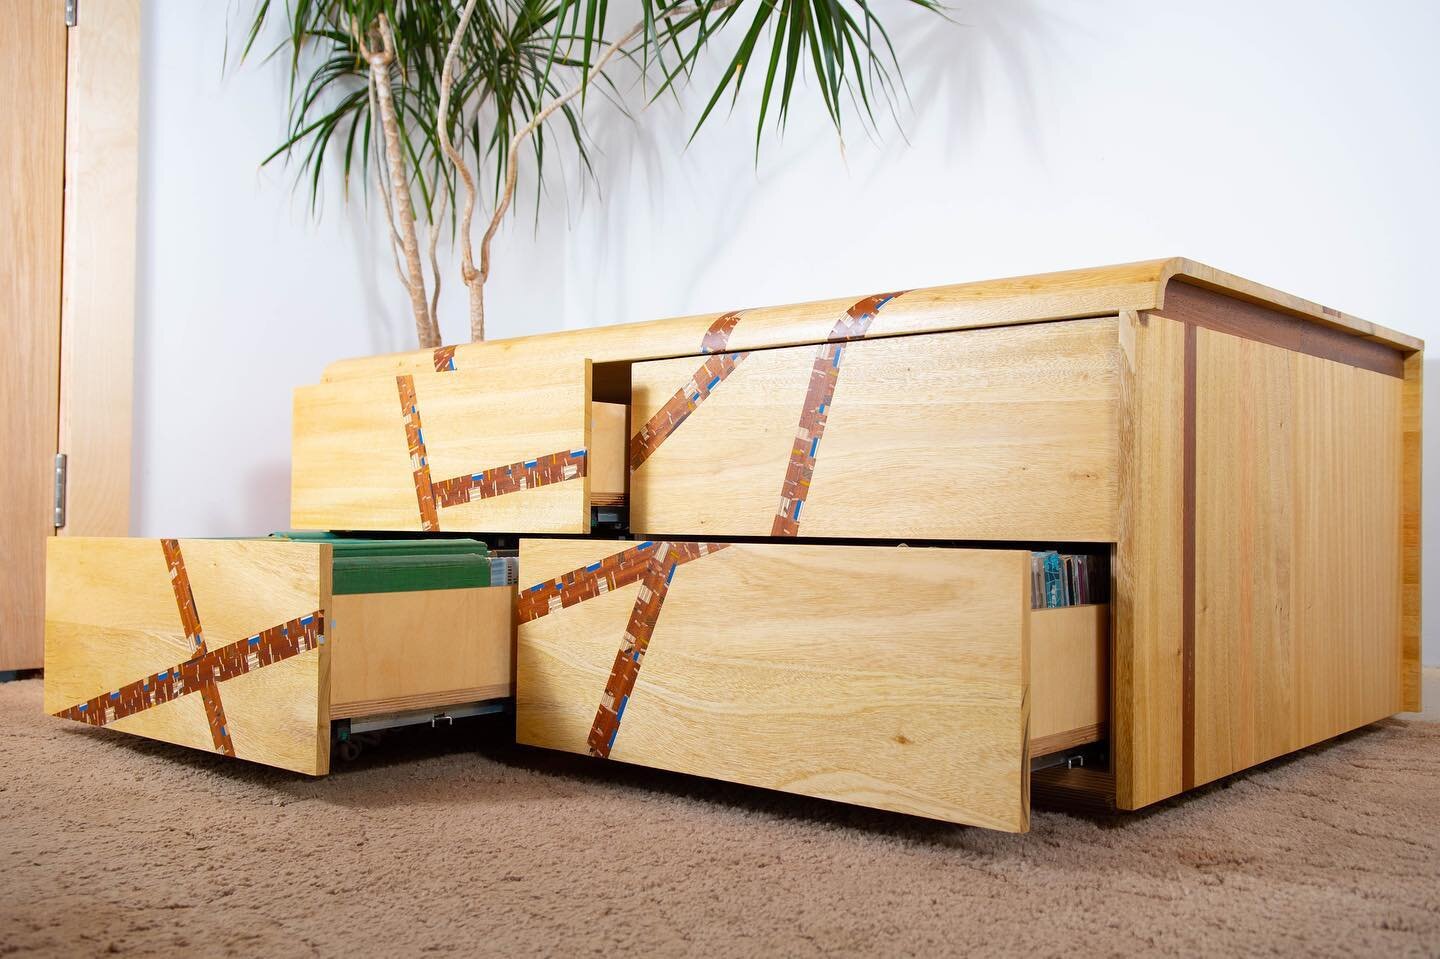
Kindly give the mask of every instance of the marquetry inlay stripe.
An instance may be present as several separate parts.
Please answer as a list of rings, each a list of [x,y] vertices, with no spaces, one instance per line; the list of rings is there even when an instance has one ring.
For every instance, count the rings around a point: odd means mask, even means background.
[[[585,449],[561,451],[436,482],[432,480],[425,440],[412,375],[399,375],[396,379],[421,523],[422,531],[440,531],[438,509],[584,477],[587,473],[587,453]],[[440,353],[454,347],[437,349],[436,364],[438,370],[441,363]],[[453,361],[447,360],[449,369],[453,370]]]
[[[197,655],[183,662],[58,712],[53,715],[97,726],[102,726],[193,693],[214,694],[218,702],[218,684],[318,647],[324,643],[323,611],[317,611],[268,628],[257,634]],[[217,740],[216,749],[228,755],[236,754],[226,729],[224,748]]]
[[[741,316],[740,312],[729,312],[715,319],[702,339],[702,352],[713,355],[707,358],[695,373],[630,439],[630,470],[638,469],[659,447],[735,369],[749,354],[748,352],[724,353],[729,338]]]
[[[587,475],[587,451],[582,449],[552,453],[532,459],[432,483],[432,494],[437,507],[444,508],[467,503],[474,499],[484,499],[569,480]]]
[[[833,400],[846,344],[842,341],[864,337],[877,312],[887,303],[905,291],[870,296],[854,304],[835,324],[826,342],[818,349],[782,487],[771,535],[793,537],[798,535],[801,511],[810,489],[818,451]]]

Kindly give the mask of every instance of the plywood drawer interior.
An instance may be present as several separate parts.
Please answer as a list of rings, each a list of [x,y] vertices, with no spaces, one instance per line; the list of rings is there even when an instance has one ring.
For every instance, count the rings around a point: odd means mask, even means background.
[[[524,743],[994,828],[1024,830],[1028,822],[1028,769],[1038,719],[1041,745],[1061,749],[1100,738],[1108,705],[1103,672],[1108,634],[1105,607],[1029,610],[1029,551],[803,544],[521,540],[517,651],[517,738]]]
[[[593,401],[591,405],[591,429],[590,496],[592,506],[613,507],[625,505],[627,498],[628,464],[628,404]]]
[[[1110,606],[1094,604],[1030,611],[1030,688],[1031,692],[1030,745],[1032,756],[1045,756],[1104,740],[1107,736],[1110,701]]]

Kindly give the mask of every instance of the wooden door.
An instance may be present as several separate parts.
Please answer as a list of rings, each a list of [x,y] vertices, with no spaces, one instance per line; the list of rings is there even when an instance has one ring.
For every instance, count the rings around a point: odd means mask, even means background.
[[[53,465],[58,429],[61,276],[67,30],[55,0],[16,0],[9,4],[0,40],[0,167],[6,174],[0,197],[0,381],[0,451],[0,565],[9,581],[0,593],[0,671],[40,667],[43,637],[43,565],[46,539],[53,533]]]
[[[55,457],[58,450],[69,455],[68,513],[62,534],[122,535],[128,528],[138,110],[139,0],[107,0],[85,5],[75,26],[66,27],[64,0],[11,0],[0,39],[0,168],[6,175],[0,198],[0,405],[0,565],[9,580],[0,594],[0,670],[33,669],[42,665],[45,541],[55,533]]]
[[[105,0],[80,4],[77,23],[69,31],[65,164],[64,261],[60,382],[59,450],[67,456],[66,522],[59,535],[120,536],[129,532],[137,193],[140,14],[139,0]]]

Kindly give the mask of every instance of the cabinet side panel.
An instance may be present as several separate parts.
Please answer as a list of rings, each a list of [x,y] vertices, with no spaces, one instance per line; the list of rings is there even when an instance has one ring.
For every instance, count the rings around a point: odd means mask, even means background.
[[[1182,791],[1184,706],[1183,607],[1185,415],[1185,327],[1180,323],[1152,315],[1121,314],[1121,388],[1119,533],[1114,562],[1113,756],[1118,807],[1133,810]]]
[[[1394,376],[1201,328],[1197,340],[1195,716],[1193,785],[1198,785],[1398,712],[1402,704],[1402,505],[1403,487],[1402,381]]]
[[[1403,469],[1402,504],[1402,658],[1401,667],[1402,709],[1416,713],[1422,709],[1422,449],[1423,369],[1424,355],[1422,351],[1407,356],[1404,365],[1404,386],[1402,396]]]

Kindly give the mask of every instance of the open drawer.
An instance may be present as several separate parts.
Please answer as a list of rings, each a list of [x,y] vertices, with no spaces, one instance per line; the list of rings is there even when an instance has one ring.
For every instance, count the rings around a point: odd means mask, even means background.
[[[591,363],[520,363],[485,372],[456,370],[449,359],[437,354],[437,371],[371,377],[297,388],[293,412],[291,524],[298,530],[345,530],[584,533],[590,530],[592,475],[606,478],[596,490],[607,504],[623,492],[624,422],[602,415],[592,432]],[[616,474],[622,487],[613,490]]]
[[[1103,318],[680,358],[633,364],[631,374],[630,529],[652,536],[785,536],[898,539],[1109,542],[1116,540],[1119,466],[1119,346],[1117,318]]]
[[[331,720],[451,706],[508,697],[512,692],[513,586],[489,586],[490,561],[483,545],[466,541],[190,540],[53,538],[47,549],[44,698],[48,714],[319,776],[329,770]]]
[[[522,540],[517,618],[517,738],[521,742],[719,779],[1010,831],[1028,829],[1031,720],[1039,694],[1064,706],[1049,711],[1047,736],[1071,732],[1070,744],[1102,734],[1105,679],[1085,672],[1086,655],[1076,655],[1067,669],[1033,670],[1032,637],[1092,648],[1088,662],[1103,661],[1103,612],[1030,611],[1029,551],[768,544]],[[1053,728],[1076,720],[1090,732]]]

